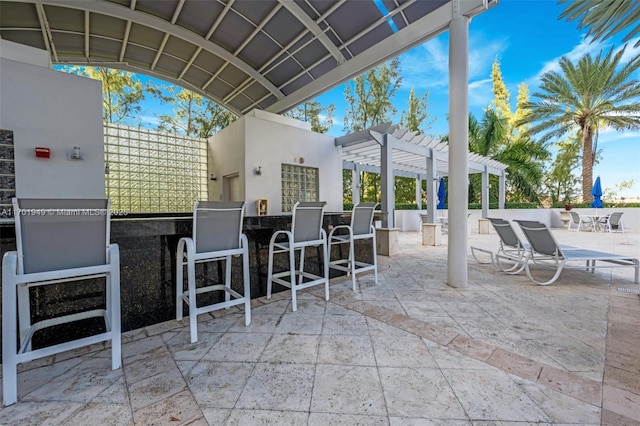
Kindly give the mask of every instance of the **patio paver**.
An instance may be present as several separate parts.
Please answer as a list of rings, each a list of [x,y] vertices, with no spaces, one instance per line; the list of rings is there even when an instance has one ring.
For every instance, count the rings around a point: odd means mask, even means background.
[[[603,270],[594,274],[567,270],[554,285],[540,288],[523,275],[509,276],[469,259],[469,285],[463,289],[446,286],[446,237],[440,247],[421,246],[419,233],[400,233],[400,255],[379,258],[380,283],[375,286],[372,275],[358,276],[359,289],[354,293],[346,276],[332,281],[330,301],[324,302],[321,288],[299,293],[298,312],[292,313],[287,292],[253,301],[252,326],[244,327],[242,311],[237,308],[199,317],[199,342],[190,345],[187,323],[172,321],[125,333],[123,340],[123,369],[110,371],[108,350],[99,345],[24,365],[19,372],[19,403],[0,410],[0,424],[93,424],[330,425],[415,425],[422,424],[475,425],[513,422],[555,424],[640,424],[640,297],[617,288],[637,289],[632,270]],[[638,255],[639,233],[589,235],[553,229],[560,243]],[[469,233],[469,244],[495,249],[497,236]]]

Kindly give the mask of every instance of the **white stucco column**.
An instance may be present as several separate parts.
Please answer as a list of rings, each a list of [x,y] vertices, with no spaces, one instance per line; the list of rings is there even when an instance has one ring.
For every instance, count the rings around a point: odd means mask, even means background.
[[[468,18],[459,14],[459,0],[453,0],[454,14],[449,27],[450,32],[449,51],[449,178],[448,209],[448,254],[447,285],[454,287],[466,287],[468,282],[467,239],[468,179],[468,47],[469,41]]]
[[[422,209],[422,176],[420,175],[415,179],[416,185],[416,201],[417,209],[420,210]]]

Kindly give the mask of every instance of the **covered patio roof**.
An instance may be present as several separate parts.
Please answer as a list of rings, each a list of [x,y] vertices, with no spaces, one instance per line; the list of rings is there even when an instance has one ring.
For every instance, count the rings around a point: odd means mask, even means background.
[[[470,19],[496,4],[498,0],[465,0],[458,3],[451,0],[382,0],[378,1],[316,0],[218,0],[214,1],[182,0],[0,0],[0,38],[47,50],[54,65],[77,65],[109,67],[144,74],[177,84],[211,99],[238,115],[243,115],[253,109],[262,109],[277,113],[284,112],[393,57],[446,31],[455,12]]]
[[[51,64],[98,66],[120,69],[144,74],[177,84],[209,98],[238,115],[257,109],[282,113],[446,31],[449,35],[449,168],[449,221],[461,225],[452,228],[449,237],[450,266],[448,270],[448,284],[457,287],[467,286],[467,263],[466,193],[468,177],[468,118],[469,24],[474,17],[496,5],[499,0],[259,0],[163,0],[0,0],[0,39],[49,51]],[[383,211],[393,212],[392,144],[386,143],[381,148]],[[433,181],[436,167],[431,163],[426,179]],[[396,137],[382,133],[382,140],[395,143]],[[488,183],[483,180],[483,198],[488,198]],[[424,149],[415,143],[413,149]]]

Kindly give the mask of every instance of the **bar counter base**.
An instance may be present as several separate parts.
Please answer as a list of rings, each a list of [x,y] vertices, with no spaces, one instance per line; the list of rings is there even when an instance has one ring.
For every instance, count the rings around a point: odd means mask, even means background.
[[[177,243],[181,237],[192,235],[192,218],[188,215],[169,217],[113,218],[111,222],[111,242],[119,244],[120,254],[122,332],[128,331],[167,321],[175,318],[175,297],[176,289],[175,276]],[[54,285],[36,288],[31,309],[33,320],[38,320],[104,304],[104,286],[99,278],[88,281],[79,281],[71,292],[62,286]],[[269,239],[276,230],[290,229],[292,215],[244,217],[244,231],[249,241],[250,278],[252,299],[266,295]],[[97,325],[87,321],[70,329],[58,328],[47,330],[34,337],[34,346],[44,346],[54,342],[58,342],[71,334],[89,334],[97,330]],[[224,280],[224,266],[200,264],[196,268],[197,285]],[[4,222],[0,227],[0,255],[16,249],[14,224]],[[323,270],[324,256],[319,256],[322,247],[305,249],[305,269],[317,273]],[[325,213],[323,227],[328,233],[334,226],[350,224],[350,212],[344,213]],[[373,252],[371,244],[359,243],[355,245],[356,259],[372,263]],[[234,290],[242,292],[242,267],[240,258],[234,258],[232,264]],[[338,245],[331,254],[332,259],[348,257],[348,250]],[[275,259],[274,271],[284,270],[288,259],[284,255]],[[330,270],[331,278],[343,275],[342,271]],[[274,292],[280,292],[288,289],[274,284]],[[221,292],[212,294],[211,297],[224,297]]]

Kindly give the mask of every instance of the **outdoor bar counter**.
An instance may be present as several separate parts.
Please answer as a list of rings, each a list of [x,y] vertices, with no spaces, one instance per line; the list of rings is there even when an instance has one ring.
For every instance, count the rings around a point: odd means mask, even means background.
[[[128,331],[175,318],[175,280],[176,250],[179,238],[192,235],[192,218],[190,214],[168,214],[164,215],[131,215],[127,217],[113,217],[111,221],[111,242],[118,244],[120,252],[122,331]],[[69,285],[49,285],[32,289],[31,313],[36,320],[97,306],[104,302],[103,280],[95,282],[80,281],[74,291],[69,291]],[[244,232],[249,242],[251,297],[255,298],[266,295],[269,240],[276,230],[290,229],[292,216],[288,215],[273,216],[253,216],[244,218]],[[15,229],[13,223],[5,219],[0,224],[0,255],[15,249]],[[86,324],[71,329],[42,331],[43,336],[38,339],[34,335],[34,346],[39,340],[43,342],[57,341],[61,334],[84,333],[96,325]],[[207,277],[223,280],[223,268],[209,264],[197,264],[196,273],[199,284]],[[323,226],[328,235],[333,226],[350,223],[350,212],[344,213],[325,213]],[[305,250],[305,268],[317,274],[321,269],[320,248]],[[239,258],[233,258],[233,288],[242,291],[241,262]],[[370,244],[356,244],[356,258],[370,261],[373,254]],[[276,255],[274,271],[285,270],[286,255]],[[334,248],[333,256],[348,256],[347,246]],[[281,291],[286,289],[274,283],[274,291]],[[331,270],[332,277],[342,273],[338,271]]]

